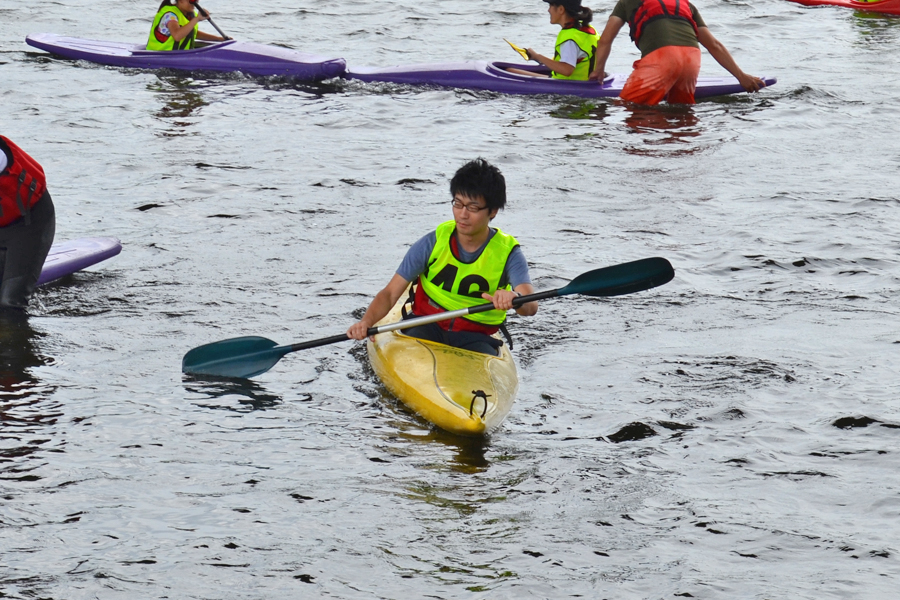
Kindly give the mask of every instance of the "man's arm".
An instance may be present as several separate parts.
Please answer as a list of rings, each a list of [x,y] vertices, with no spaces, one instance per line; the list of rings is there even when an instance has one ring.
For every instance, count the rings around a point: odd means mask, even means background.
[[[516,309],[517,314],[524,316],[534,316],[538,310],[538,301],[533,301],[524,304]],[[524,283],[517,286],[514,291],[518,292],[522,296],[533,294],[535,290],[531,284]]]
[[[533,294],[534,290],[530,279],[527,261],[520,247],[518,245],[509,255],[504,276],[508,276],[510,283],[513,287],[512,291],[501,289],[496,290],[493,296],[486,293],[482,294],[483,298],[492,302],[496,308],[505,311],[511,309],[513,301],[519,296]],[[518,307],[515,312],[522,316],[533,316],[538,311],[538,301],[532,301]]]
[[[599,40],[596,52],[595,65],[594,69],[588,79],[602,81],[605,76],[605,65],[610,54],[613,41],[625,23],[624,19],[614,16],[610,16]]]
[[[347,335],[352,339],[363,340],[366,336],[367,330],[384,317],[394,306],[409,284],[405,279],[398,274],[394,274],[388,284],[373,299],[362,319],[347,330]]]
[[[700,27],[698,30],[698,40],[700,44],[704,46],[718,63],[730,73],[737,78],[741,86],[748,92],[755,92],[766,85],[762,79],[747,74],[741,70],[725,46],[713,36],[707,27]]]

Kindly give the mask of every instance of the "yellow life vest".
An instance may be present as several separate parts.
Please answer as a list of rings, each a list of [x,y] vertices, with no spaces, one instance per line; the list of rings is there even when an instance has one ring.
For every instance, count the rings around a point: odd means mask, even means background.
[[[159,30],[159,26],[163,16],[170,13],[176,16],[180,26],[186,26],[191,20],[185,16],[177,6],[173,5],[169,5],[161,8],[155,16],[147,44],[146,49],[154,51],[185,50],[193,48],[194,42],[199,29],[199,24],[195,25],[192,32],[179,42],[176,42],[172,36],[164,36]]]
[[[477,259],[471,263],[463,263],[454,256],[451,247],[451,239],[455,231],[455,221],[448,221],[439,225],[436,231],[436,243],[429,258],[428,268],[419,278],[419,283],[425,293],[436,303],[449,312],[486,303],[481,295],[485,292],[492,294],[498,289],[511,289],[510,283],[501,281],[509,255],[518,244],[515,238],[497,229]],[[490,326],[498,326],[506,320],[506,311],[494,310],[468,315],[466,319]]]
[[[588,26],[582,29],[574,27],[563,28],[558,35],[555,47],[554,60],[560,61],[560,48],[563,43],[570,40],[574,41],[583,52],[587,54],[587,58],[583,58],[578,60],[573,73],[568,77],[552,71],[552,77],[558,79],[587,81],[589,75],[594,67],[597,47],[600,37],[594,28]]]

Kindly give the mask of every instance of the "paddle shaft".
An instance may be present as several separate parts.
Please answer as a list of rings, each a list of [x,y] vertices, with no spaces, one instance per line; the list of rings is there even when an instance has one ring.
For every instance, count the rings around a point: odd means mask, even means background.
[[[207,17],[208,22],[213,26],[220,35],[222,37],[226,40],[232,39],[224,33],[216,24],[209,15],[199,4],[195,2],[194,4],[197,8],[201,15]]]

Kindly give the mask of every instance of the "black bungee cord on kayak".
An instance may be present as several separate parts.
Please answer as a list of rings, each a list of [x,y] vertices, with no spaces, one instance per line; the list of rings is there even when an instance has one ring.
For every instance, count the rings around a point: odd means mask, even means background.
[[[487,399],[492,396],[481,390],[472,390],[473,396],[470,406],[469,416],[472,416],[474,409],[475,400],[478,398],[482,398],[484,401],[484,409],[480,416],[483,420],[487,412],[488,404]]]

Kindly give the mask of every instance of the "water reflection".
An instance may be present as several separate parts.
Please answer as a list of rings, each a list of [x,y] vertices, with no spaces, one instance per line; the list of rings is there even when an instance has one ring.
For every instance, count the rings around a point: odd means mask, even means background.
[[[900,29],[900,17],[872,12],[854,11],[854,24],[862,36],[858,43],[862,46],[875,46],[880,48],[886,43],[896,43]]]
[[[396,435],[401,439],[414,444],[428,445],[439,444],[444,446],[455,454],[447,465],[452,471],[469,474],[473,474],[486,471],[490,465],[486,455],[489,444],[489,438],[467,438],[446,432],[436,427],[433,427],[424,434],[418,434],[407,431],[401,431]]]
[[[51,362],[37,353],[34,342],[41,336],[30,326],[26,313],[18,311],[0,310],[0,439],[2,443],[0,447],[0,480],[34,482],[41,477],[31,473],[41,465],[29,460],[53,439],[46,429],[56,423],[61,414],[58,404],[48,403],[48,399],[55,389],[42,384],[31,370]]]
[[[178,75],[165,75],[157,74],[157,81],[148,84],[147,88],[162,100],[163,106],[154,116],[178,128],[186,128],[191,126],[193,122],[185,120],[191,117],[196,110],[209,104],[195,88],[195,83],[192,78]],[[170,133],[176,134],[183,133],[176,129]]]
[[[624,122],[630,128],[639,133],[665,131],[670,134],[658,143],[671,143],[680,141],[684,138],[700,136],[698,131],[691,129],[700,122],[690,105],[667,105],[649,106],[629,104],[626,109],[629,113]]]
[[[623,148],[627,154],[642,156],[677,156],[694,154],[704,148],[697,138],[702,134],[697,127],[700,121],[690,105],[669,105],[647,106],[623,103],[626,114],[624,122],[630,134],[639,134],[642,139]]]
[[[273,408],[282,402],[282,398],[278,395],[270,393],[263,387],[251,380],[236,378],[215,378],[184,375],[183,380],[186,391],[204,396],[212,400],[222,400],[228,398],[234,398],[238,404],[230,403],[225,404],[204,402],[195,402],[208,408],[233,411],[242,413]]]
[[[23,311],[0,309],[0,398],[4,398],[9,395],[21,395],[22,387],[34,387],[39,381],[31,374],[30,369],[44,365],[47,361],[35,352],[34,341],[40,336],[29,324],[27,314]]]
[[[601,121],[607,118],[609,104],[606,102],[584,101],[573,102],[565,103],[550,111],[550,116],[556,118],[577,120],[588,119]]]

